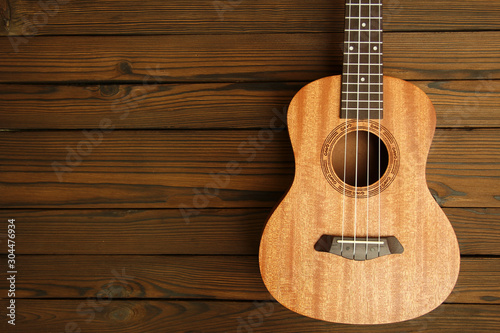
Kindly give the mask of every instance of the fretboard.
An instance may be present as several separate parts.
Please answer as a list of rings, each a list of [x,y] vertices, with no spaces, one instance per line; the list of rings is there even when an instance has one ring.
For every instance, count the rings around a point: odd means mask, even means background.
[[[344,50],[342,81],[342,101],[341,118],[357,118],[361,119],[372,118],[382,118],[383,98],[383,83],[382,34],[382,0],[346,0],[345,17],[345,27]]]

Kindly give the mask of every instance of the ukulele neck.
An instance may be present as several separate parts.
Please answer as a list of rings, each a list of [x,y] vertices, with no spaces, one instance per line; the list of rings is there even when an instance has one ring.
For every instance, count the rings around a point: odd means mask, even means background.
[[[342,91],[341,118],[358,119],[382,119],[383,99],[383,70],[382,47],[382,0],[346,0],[345,17],[345,27],[344,50],[342,80]]]

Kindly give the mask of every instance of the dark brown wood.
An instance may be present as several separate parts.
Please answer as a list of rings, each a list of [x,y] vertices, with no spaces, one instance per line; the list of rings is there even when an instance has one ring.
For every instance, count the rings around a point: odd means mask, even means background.
[[[244,300],[272,300],[261,280],[256,256],[233,257],[229,256],[132,256],[128,255],[112,256],[100,256],[20,256],[17,268],[20,273],[16,281],[17,289],[16,298],[85,298],[89,297],[114,298],[162,298],[185,299],[221,299]],[[0,290],[5,291],[8,287],[8,281],[4,279],[0,283]],[[6,264],[5,255],[2,259],[2,264]],[[484,295],[489,295],[488,291],[483,291]],[[79,267],[86,267],[82,271]],[[189,247],[189,242],[184,246]]]
[[[451,303],[493,303],[500,304],[500,286],[498,282],[500,273],[500,259],[496,258],[462,258],[460,274],[455,288],[449,297],[446,302]]]
[[[195,34],[218,33],[270,33],[343,31],[343,0],[286,1],[282,0],[217,2],[198,2],[194,4],[181,0],[168,1],[154,0],[141,1],[141,6],[130,0],[121,1],[110,0],[97,3],[87,0],[69,1],[57,10],[53,9],[47,23],[37,27],[37,35],[127,34]],[[499,29],[498,17],[500,13],[500,7],[497,1],[483,0],[460,2],[452,0],[433,0],[397,1],[386,0],[384,4],[384,24],[386,31],[489,30]],[[23,0],[1,0],[2,8],[10,8],[10,11],[0,10],[0,35],[19,35],[23,33],[24,20],[32,23],[34,14],[43,11],[37,1]]]
[[[163,36],[39,36],[20,46],[15,53],[7,38],[0,39],[0,82],[82,82],[97,81],[170,82],[218,82],[253,81],[310,81],[341,72],[342,50],[342,33],[318,34],[205,35]],[[498,79],[497,61],[500,56],[500,46],[496,42],[500,37],[500,31],[462,32],[444,33],[432,32],[396,33],[384,35],[384,74],[407,80]],[[224,49],[224,56],[220,56],[220,49]],[[454,39],[461,43],[449,43]],[[92,56],[87,53],[91,48]]]
[[[105,300],[98,302],[79,300],[22,300],[17,300],[18,316],[16,323],[16,332],[31,333],[42,329],[46,332],[77,332],[77,328],[84,332],[108,333],[164,332],[167,327],[170,332],[260,332],[265,333],[288,332],[304,333],[357,332],[385,333],[390,332],[438,332],[453,333],[460,332],[467,333],[478,332],[478,328],[484,332],[495,332],[500,328],[500,307],[495,306],[468,304],[444,304],[426,316],[410,321],[390,325],[362,326],[325,323],[298,315],[273,302],[176,301],[145,300],[113,301],[107,304]],[[4,331],[10,328],[5,320],[0,323],[0,328]],[[6,300],[1,300],[0,306],[6,307]]]
[[[438,127],[453,127],[457,128],[466,127],[496,127],[500,125],[500,115],[497,111],[497,107],[500,103],[500,81],[488,79],[488,75],[481,80],[471,81],[413,81],[412,83],[416,85],[423,90],[431,99],[436,110]]]
[[[90,256],[36,256],[24,255],[19,258],[18,271],[22,272],[16,280],[17,289],[16,298],[114,298],[151,298],[196,299],[261,300],[272,300],[262,281],[256,256],[235,257],[231,256]],[[500,259],[484,258],[462,258],[461,272],[456,286],[446,303],[471,303],[500,304],[500,288],[498,284],[500,277]],[[8,287],[7,280],[1,280],[0,290],[6,291]],[[1,261],[6,264],[5,256]]]
[[[141,85],[99,85],[77,86],[14,85],[0,84],[0,123],[2,128],[13,129],[64,129],[99,128],[99,119],[108,118],[113,120],[116,128],[267,128],[274,126],[281,126],[281,122],[274,124],[269,121],[278,114],[284,115],[283,108],[287,106],[295,93],[307,83],[303,82],[291,83],[272,82],[266,83],[179,84]],[[485,80],[449,81],[411,81],[430,97],[436,109],[438,127],[500,127],[500,113],[496,111],[500,102],[500,80]],[[127,117],[119,118],[128,111]]]
[[[495,182],[499,175],[500,171],[496,165],[497,157],[500,152],[500,143],[496,129],[483,132],[493,135],[488,138],[480,138],[482,130],[471,130],[456,137],[453,133],[458,134],[461,130],[451,129],[436,131],[427,163],[427,183],[435,198],[442,207],[499,207],[500,199],[498,195],[498,186]],[[461,157],[452,156],[450,147],[450,143],[463,153]],[[482,193],[472,196],[468,193],[473,187]],[[475,179],[473,183],[468,183],[467,178],[471,176]],[[449,182],[452,178],[456,181]],[[486,160],[490,162],[484,164]]]
[[[465,208],[461,209],[455,208],[446,208],[444,211],[452,223],[454,229],[458,236],[461,254],[481,254],[498,255],[500,251],[498,245],[500,241],[500,226],[498,222],[500,215],[500,209],[496,208]],[[498,251],[493,249],[494,247],[498,248]]]
[[[4,208],[143,208],[272,207],[292,182],[293,158],[286,133],[267,130],[244,131],[113,131],[4,132],[0,134],[0,189],[9,195],[0,197],[0,206]],[[495,129],[471,130],[437,130],[427,164],[427,180],[432,193],[443,207],[499,207],[498,194],[498,135]]]
[[[193,215],[186,220],[179,209],[132,210],[128,209],[118,210],[0,210],[0,230],[7,230],[7,219],[17,218],[18,243],[16,248],[17,254],[90,254],[157,255],[170,254],[257,255],[261,233],[272,208],[249,208],[247,209],[207,209],[193,210]],[[498,245],[500,241],[499,208],[445,208],[444,210],[456,231],[462,255],[500,255],[500,249]],[[0,242],[4,241],[5,233],[0,233]],[[2,246],[2,253],[8,253]]]
[[[286,119],[285,108],[292,97],[305,83],[291,83],[272,82],[268,83],[236,83],[190,84],[110,85],[75,86],[18,85],[0,84],[0,123],[2,128],[19,129],[65,129],[98,128],[100,118],[111,118],[118,128],[252,128],[282,126]],[[277,123],[269,123],[274,115],[281,115]]]
[[[192,211],[192,215],[186,218],[179,209],[133,210],[129,209],[115,210],[0,210],[0,237],[6,234],[2,231],[7,230],[7,219],[16,217],[18,243],[15,250],[20,254],[125,254],[129,255],[146,254],[196,254],[257,255],[260,237],[266,218],[270,212],[270,207],[260,209],[201,209]],[[496,251],[493,237],[490,251]],[[0,247],[3,254],[7,252],[5,247]],[[0,238],[4,242],[4,238]]]

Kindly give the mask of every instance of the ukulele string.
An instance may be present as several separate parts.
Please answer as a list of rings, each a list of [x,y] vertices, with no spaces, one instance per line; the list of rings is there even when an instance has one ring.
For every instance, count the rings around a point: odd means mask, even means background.
[[[382,45],[383,41],[382,36],[383,27],[382,18],[382,1],[380,1],[379,12],[378,14],[379,18],[379,24],[378,28],[379,34],[378,44],[379,44],[377,56],[378,61],[377,63],[379,67],[378,69],[380,73],[376,76],[379,78],[377,88],[378,86],[378,133],[379,138],[378,141],[378,207],[378,254],[380,257],[380,251],[381,247],[380,243],[381,237],[381,139],[382,141],[381,132],[381,123],[383,103],[383,80]]]
[[[357,222],[357,212],[358,190],[358,168],[359,136],[359,121],[360,117],[359,113],[360,107],[360,85],[361,64],[360,66],[361,57],[360,59],[361,53],[361,10],[362,6],[360,0],[358,7],[358,25],[357,32],[358,30],[357,51],[357,64],[358,68],[356,77],[357,81],[356,104],[356,138],[355,161],[355,184],[354,188],[355,192],[354,205],[354,234],[353,259],[356,255],[356,244]]]
[[[346,91],[345,96],[345,133],[344,152],[343,181],[343,188],[342,227],[342,233],[341,254],[343,253],[344,239],[345,222],[346,190],[346,180],[347,158],[347,138],[348,130],[349,92],[349,78],[350,60],[350,56],[349,54],[351,38],[349,29],[347,35],[348,36],[346,45],[344,47],[346,55],[346,64],[347,68],[344,74],[345,86]],[[351,19],[352,15],[351,6],[346,6],[349,7],[349,12],[347,20],[347,28],[350,29],[351,25]]]
[[[367,121],[368,125],[367,138],[367,161],[366,168],[367,166],[366,183],[366,192],[367,190],[366,199],[366,233],[365,260],[368,256],[369,226],[369,188],[370,180],[369,182],[370,160],[370,114],[371,100],[370,96],[371,88],[371,33],[372,21],[371,23],[372,5],[371,0],[369,0],[368,30],[368,44],[367,42],[368,50],[368,66],[367,103]]]

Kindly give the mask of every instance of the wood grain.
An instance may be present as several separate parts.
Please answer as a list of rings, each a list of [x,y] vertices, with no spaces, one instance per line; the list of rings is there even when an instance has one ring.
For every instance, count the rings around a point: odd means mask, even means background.
[[[429,314],[415,320],[396,324],[369,326],[360,326],[325,323],[295,314],[276,303],[270,302],[265,303],[208,301],[170,301],[148,300],[113,301],[108,304],[93,302],[87,303],[83,300],[21,300],[16,301],[18,308],[18,320],[16,324],[16,332],[29,333],[42,329],[46,332],[76,332],[79,327],[83,332],[108,333],[165,332],[165,326],[172,332],[242,332],[260,332],[265,333],[288,332],[300,333],[363,332],[379,333],[422,332],[468,333],[498,331],[500,324],[500,307],[496,306],[465,304],[445,304]],[[5,331],[8,325],[6,319],[0,323],[0,329]],[[2,299],[0,306],[5,307],[7,303]]]
[[[270,300],[271,297],[263,285],[260,275],[256,256],[231,257],[225,256],[135,256],[128,255],[110,256],[68,256],[20,256],[18,266],[19,274],[16,283],[17,289],[16,298],[109,298],[160,298],[183,299],[219,299],[242,300]],[[8,288],[7,280],[0,282],[0,290],[6,296]],[[1,260],[6,263],[5,256]],[[85,267],[84,271],[78,267]],[[491,294],[485,291],[484,295]],[[480,290],[477,295],[482,295]]]
[[[261,130],[227,131],[144,131],[84,132],[80,131],[0,132],[0,190],[10,194],[0,197],[0,208],[145,208],[272,207],[291,183],[294,171],[291,147],[286,133]],[[498,207],[499,172],[497,164],[500,157],[497,129],[475,130],[440,130],[436,133],[427,165],[428,186],[442,207]]]
[[[263,284],[260,273],[257,256],[132,256],[128,255],[110,256],[76,256],[22,255],[19,260],[18,271],[23,273],[16,280],[17,291],[16,298],[110,298],[114,299],[129,298],[143,298],[249,300],[272,300],[271,296]],[[448,303],[471,303],[500,304],[500,287],[498,283],[500,276],[500,258],[462,258],[461,271],[455,288],[446,301]],[[7,280],[1,280],[0,289],[5,296],[8,289]],[[6,264],[4,256],[1,261]]]
[[[287,122],[283,109],[287,106],[293,96],[305,83],[291,83],[271,82],[265,83],[181,84],[131,85],[56,86],[36,85],[0,85],[0,123],[3,128],[18,129],[65,129],[98,128],[100,118],[112,118],[117,128],[204,128],[271,128],[270,120],[277,114],[283,114],[281,118]],[[280,126],[284,123],[280,120],[275,126]]]
[[[15,218],[18,222],[16,227],[18,240],[16,250],[17,254],[78,254],[82,255],[115,254],[130,255],[199,254],[222,255],[257,255],[262,231],[272,209],[268,208],[228,209],[197,209],[187,221],[179,209],[128,210],[83,210],[79,209],[59,210],[0,210],[0,245],[4,239],[8,219]],[[500,237],[500,208],[445,208],[444,210],[456,231],[462,255],[500,255]],[[6,254],[6,248],[0,247],[2,253]]]
[[[50,16],[47,23],[38,27],[37,35],[134,34],[200,34],[223,33],[258,33],[339,32],[343,30],[343,16],[344,0],[316,0],[307,2],[275,0],[261,1],[208,2],[198,1],[193,3],[180,0],[168,1],[153,0],[141,1],[141,5],[129,0],[110,0],[97,3],[85,0],[67,2]],[[500,28],[497,18],[500,13],[499,2],[484,0],[458,2],[450,0],[438,0],[384,1],[384,27],[385,31],[454,30],[492,30]],[[26,0],[1,0],[10,5],[10,14],[3,14],[4,21],[0,25],[0,35],[22,35],[25,21],[32,22],[34,14],[42,10],[37,2]]]
[[[0,125],[6,129],[67,129],[98,128],[100,119],[107,118],[113,119],[116,127],[121,129],[138,128],[146,129],[169,128],[203,129],[226,128],[271,128],[270,119],[283,112],[293,96],[306,82],[291,83],[270,82],[265,83],[179,84],[123,85],[89,85],[85,86],[45,85],[16,85],[0,84]],[[436,109],[437,117],[437,127],[500,127],[500,113],[496,111],[500,102],[500,80],[485,80],[449,81],[412,81],[430,97]]]
[[[130,210],[0,210],[0,237],[5,235],[6,225],[8,218],[17,218],[18,243],[15,250],[20,254],[125,254],[123,255],[152,254],[160,255],[167,254],[204,254],[257,255],[262,229],[271,208],[261,209],[197,209],[187,220],[179,209]],[[0,247],[2,253],[7,253],[5,247]],[[491,250],[497,249],[492,243]]]
[[[498,255],[497,251],[490,252],[490,245],[499,249],[500,240],[496,236],[500,230],[500,226],[498,222],[500,215],[500,210],[492,208],[466,208],[462,209],[450,208],[444,210],[446,214],[452,223],[455,231],[459,237],[459,241],[461,253],[466,254],[481,254]]]
[[[343,39],[342,33],[319,33],[315,34],[283,34],[155,36],[39,36],[18,47],[18,53],[13,49],[8,39],[0,38],[0,82],[102,82],[132,82],[141,83],[145,80],[151,82],[181,82],[296,81],[310,81],[341,72],[341,47]],[[441,32],[390,33],[384,36],[384,74],[407,80],[432,80],[499,79],[500,75],[497,70],[500,53],[500,31],[480,32]],[[458,42],[450,44],[450,39]]]
[[[423,90],[430,98],[436,110],[437,122],[437,127],[453,127],[458,128],[497,127],[500,122],[500,118],[497,122],[498,106],[500,102],[500,81],[491,80],[486,77],[480,80],[470,81],[455,80],[453,81],[410,81]]]

